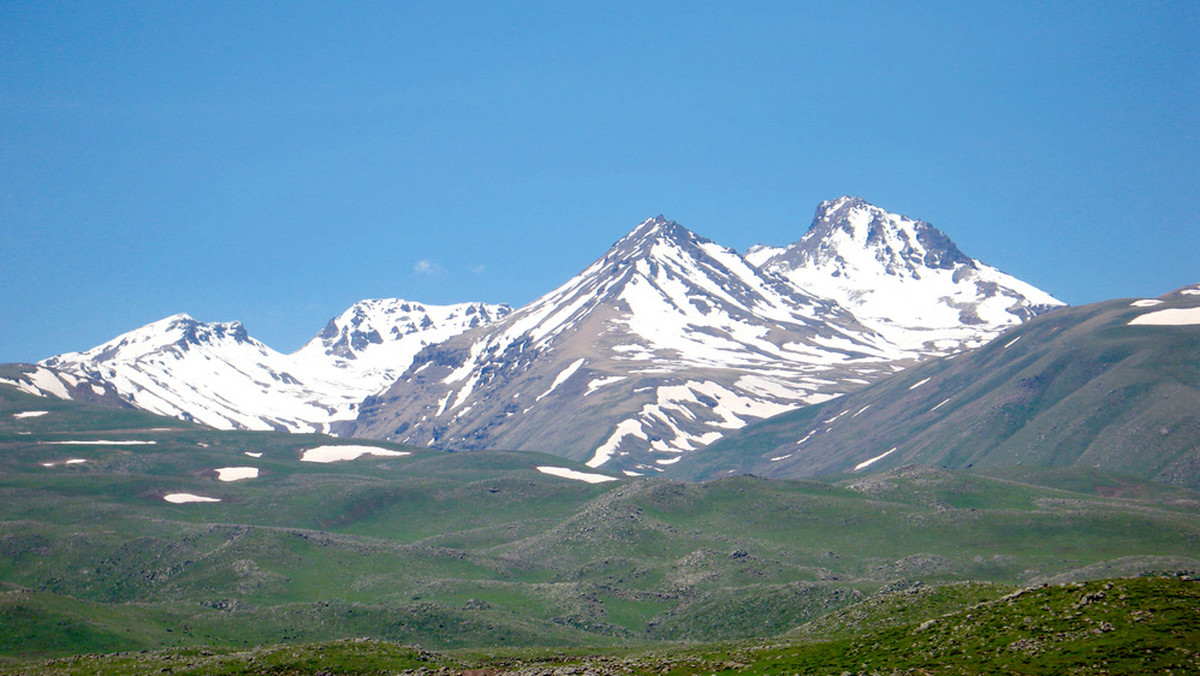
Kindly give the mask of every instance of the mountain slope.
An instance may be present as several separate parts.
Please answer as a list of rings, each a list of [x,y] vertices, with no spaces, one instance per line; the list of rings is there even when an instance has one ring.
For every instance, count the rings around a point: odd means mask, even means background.
[[[395,299],[361,301],[333,320],[305,346],[291,355],[282,354],[249,336],[242,323],[203,323],[181,313],[147,325],[84,352],[62,354],[43,361],[40,365],[108,384],[126,401],[139,408],[224,429],[272,429],[296,431],[324,431],[334,421],[353,418],[362,399],[384,388],[404,370],[421,347],[507,314],[509,307],[478,304],[431,306]]]
[[[800,240],[786,247],[754,247],[746,258],[764,270],[782,276],[806,291],[834,301],[851,312],[863,323],[901,347],[930,354],[947,354],[960,349],[981,345],[1004,330],[1062,302],[1040,290],[964,254],[946,235],[926,222],[891,213],[853,196],[821,203],[810,228]]]
[[[988,471],[1011,467],[1080,466],[1200,488],[1200,332],[1200,285],[1171,292],[1157,299],[1120,300],[1057,310],[1013,329],[981,349],[923,365],[833,401],[785,414],[737,432],[672,468],[680,478],[705,479],[734,471],[774,477],[795,477],[883,469],[914,463]]]
[[[909,357],[833,303],[810,295],[753,267],[735,252],[660,217],[645,221],[572,280],[503,320],[430,348],[416,357],[413,368],[385,393],[365,403],[358,422],[343,430],[356,435],[465,449],[506,447],[542,451],[639,473],[654,470],[748,422],[846,391],[852,378],[861,384],[890,372]]]

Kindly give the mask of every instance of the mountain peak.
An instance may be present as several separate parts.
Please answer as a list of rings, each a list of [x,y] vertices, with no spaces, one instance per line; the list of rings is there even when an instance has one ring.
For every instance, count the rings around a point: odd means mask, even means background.
[[[690,250],[709,241],[676,222],[661,215],[645,220],[613,245],[606,259],[611,260],[626,260],[646,258],[652,258],[663,253],[663,248]]]
[[[766,272],[785,277],[798,287],[837,302],[897,344],[940,352],[946,348],[927,343],[931,339],[951,347],[969,344],[960,339],[951,340],[958,332],[971,341],[982,339],[1061,302],[1046,293],[965,255],[946,234],[924,221],[889,212],[859,197],[845,196],[820,203],[808,232],[798,241],[784,248],[762,247],[748,253],[748,258]]]
[[[828,260],[846,258],[848,249],[869,251],[874,259],[892,275],[919,276],[922,269],[952,270],[959,266],[975,267],[975,261],[963,253],[948,236],[927,222],[889,212],[858,197],[844,196],[837,199],[823,202],[818,206],[812,225],[797,245],[815,258]]]

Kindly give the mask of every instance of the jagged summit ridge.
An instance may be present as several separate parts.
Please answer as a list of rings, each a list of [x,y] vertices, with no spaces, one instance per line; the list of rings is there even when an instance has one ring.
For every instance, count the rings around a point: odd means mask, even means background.
[[[357,302],[340,315],[330,320],[324,328],[299,351],[303,353],[318,352],[346,359],[361,359],[379,350],[378,345],[412,343],[419,347],[468,329],[477,327],[508,315],[514,310],[507,304],[464,303],[442,306],[429,305],[404,299],[389,298],[385,299],[368,299]],[[406,367],[411,360],[411,355],[406,359],[400,355],[390,354],[383,358],[391,368]]]
[[[654,470],[748,422],[832,395],[838,381],[831,373],[867,375],[906,356],[833,303],[813,297],[778,277],[761,272],[733,250],[710,241],[661,216],[644,221],[574,278],[503,320],[426,349],[388,391],[366,404],[350,433],[460,449],[505,447],[553,452],[600,465],[609,463],[636,474]]]
[[[914,277],[919,277],[921,269],[952,269],[960,265],[975,268],[975,261],[961,252],[950,238],[927,222],[893,214],[873,205],[858,197],[842,197],[819,205],[812,225],[795,247],[795,252],[807,254],[811,262],[819,262],[823,259],[839,258],[838,246],[844,242],[842,234],[863,249],[870,251],[889,274]]]
[[[964,254],[947,235],[928,223],[889,212],[856,197],[844,197],[821,203],[805,236],[787,247],[755,247],[746,257],[765,272],[787,279],[797,287],[841,305],[877,332],[903,348],[938,354],[984,343],[1000,332],[1062,302],[1040,290]]]
[[[411,362],[413,356],[426,345],[506,315],[512,308],[478,303],[436,306],[395,299],[376,299],[359,302],[334,319],[305,346],[293,354],[282,354],[249,336],[242,322],[204,323],[184,314],[172,315],[129,332],[85,352],[57,355],[41,362],[43,366],[110,385],[124,401],[140,408],[221,428],[326,431],[334,422],[354,419],[362,399],[387,387]]]

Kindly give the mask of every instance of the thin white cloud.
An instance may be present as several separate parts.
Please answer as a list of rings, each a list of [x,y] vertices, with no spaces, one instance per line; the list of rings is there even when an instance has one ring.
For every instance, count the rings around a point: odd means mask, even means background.
[[[484,265],[477,265],[471,270],[475,274],[482,274],[486,269]]]
[[[413,273],[417,275],[432,276],[442,273],[444,269],[438,264],[430,259],[421,259],[414,264]]]

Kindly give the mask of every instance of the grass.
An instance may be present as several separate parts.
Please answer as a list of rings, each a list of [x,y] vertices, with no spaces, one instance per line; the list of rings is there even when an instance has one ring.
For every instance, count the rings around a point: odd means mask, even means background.
[[[433,652],[388,641],[364,639],[268,646],[237,650],[193,648],[76,656],[0,667],[0,673],[61,675],[88,674],[290,674],[481,673],[712,674],[877,673],[952,674],[1195,673],[1200,667],[1200,584],[1187,578],[1149,577],[1030,588],[1013,591],[977,584],[960,584],[932,588],[920,586],[888,590],[769,641],[669,644],[651,648],[570,649],[506,648]]]
[[[13,669],[53,673],[119,673],[149,665],[191,673],[277,673],[304,673],[322,654],[347,673],[490,664],[474,650],[549,664],[539,645],[585,659],[587,653],[656,673],[697,658],[718,672],[726,659],[703,655],[703,644],[744,640],[798,647],[906,626],[1041,581],[1200,568],[1200,531],[1193,492],[1064,468],[1044,475],[1022,471],[994,477],[920,467],[819,481],[771,480],[745,476],[698,484],[644,478],[592,485],[544,475],[537,465],[579,466],[561,458],[514,452],[445,453],[409,448],[411,455],[318,465],[299,461],[301,449],[339,440],[313,435],[214,431],[129,411],[38,399],[0,387],[0,656]],[[218,482],[212,468],[235,465],[260,467],[260,478],[230,483]],[[67,439],[142,439],[156,444],[53,446],[40,442]],[[172,505],[161,499],[169,491],[220,497],[220,503]],[[759,659],[738,643],[721,643],[733,662]],[[788,664],[825,664],[824,648],[813,648]],[[354,662],[353,655],[382,650],[380,661]],[[41,466],[70,457],[84,458],[82,465]],[[24,410],[51,410],[39,418],[13,418]],[[434,658],[401,644],[443,651]],[[124,657],[75,657],[115,651]]]

